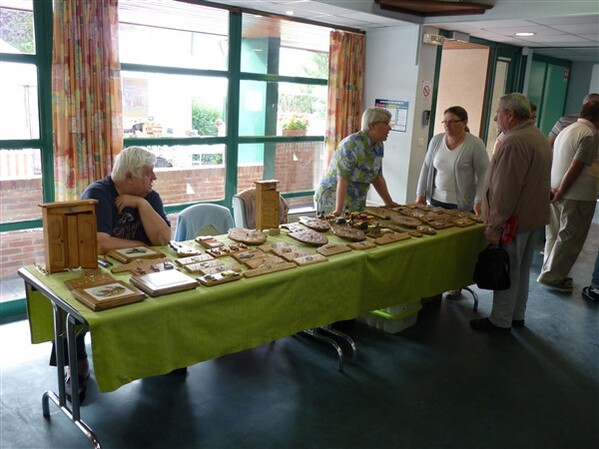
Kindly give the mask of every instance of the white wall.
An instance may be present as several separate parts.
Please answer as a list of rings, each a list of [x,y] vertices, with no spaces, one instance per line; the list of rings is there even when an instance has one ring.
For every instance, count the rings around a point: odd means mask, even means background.
[[[364,102],[364,107],[373,107],[376,99],[409,101],[407,132],[391,131],[385,145],[385,152],[383,170],[391,195],[397,203],[410,203],[414,201],[417,181],[426,150],[428,135],[428,126],[423,126],[422,122],[423,110],[432,108],[422,95],[423,81],[430,81],[431,88],[433,83],[437,46],[421,43],[421,26],[409,24],[405,26],[372,30],[366,33],[366,60]],[[371,188],[368,198],[369,202],[380,204],[381,200],[377,193]],[[436,33],[437,29],[426,29],[425,31]]]

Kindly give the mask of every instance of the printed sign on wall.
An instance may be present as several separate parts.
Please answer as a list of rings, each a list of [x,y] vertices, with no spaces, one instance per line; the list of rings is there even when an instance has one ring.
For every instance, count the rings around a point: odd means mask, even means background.
[[[387,100],[383,99],[375,99],[375,107],[380,107],[388,110],[391,114],[391,122],[390,120],[391,131],[402,132],[407,132],[407,123],[409,103],[408,101]]]

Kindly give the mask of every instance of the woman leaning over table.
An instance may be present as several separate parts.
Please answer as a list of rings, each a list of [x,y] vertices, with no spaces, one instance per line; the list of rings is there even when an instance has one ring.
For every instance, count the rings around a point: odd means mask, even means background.
[[[371,183],[387,207],[397,206],[390,196],[385,179],[382,173],[382,164],[384,149],[383,142],[387,139],[390,129],[391,112],[382,108],[370,108],[365,110],[362,116],[361,128],[359,132],[350,135],[342,140],[334,153],[330,164],[315,194],[316,211],[338,216],[342,215],[344,211],[357,212],[363,211],[366,206],[366,198]]]
[[[457,209],[474,212],[479,216],[481,211],[483,184],[489,160],[483,141],[479,138],[469,133],[467,128],[468,118],[466,110],[459,106],[452,106],[444,111],[444,118],[443,123],[445,132],[436,135],[431,139],[420,174],[417,187],[417,203],[425,204],[427,202],[433,206],[438,206],[449,209]]]

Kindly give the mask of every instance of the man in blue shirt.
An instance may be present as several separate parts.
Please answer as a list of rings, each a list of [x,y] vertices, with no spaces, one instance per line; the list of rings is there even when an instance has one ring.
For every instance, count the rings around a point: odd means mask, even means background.
[[[103,254],[110,250],[145,245],[164,246],[171,240],[170,223],[166,216],[160,195],[151,187],[156,178],[154,171],[155,155],[141,147],[130,147],[123,150],[116,158],[111,175],[88,186],[83,193],[81,199],[98,199],[96,210],[98,253]],[[80,400],[83,401],[89,376],[89,365],[84,340],[85,334],[81,334],[76,339],[79,389]],[[65,387],[67,399],[71,400],[72,392],[69,371],[65,378]],[[56,366],[56,356],[53,348],[50,364]]]

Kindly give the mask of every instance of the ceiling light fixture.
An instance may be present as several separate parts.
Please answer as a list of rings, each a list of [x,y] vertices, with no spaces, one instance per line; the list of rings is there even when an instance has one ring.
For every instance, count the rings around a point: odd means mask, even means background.
[[[290,10],[288,10],[284,13],[289,16],[293,16],[294,15],[294,11]]]
[[[531,32],[518,32],[513,34],[516,36],[521,37],[528,37],[533,36],[537,33]]]

